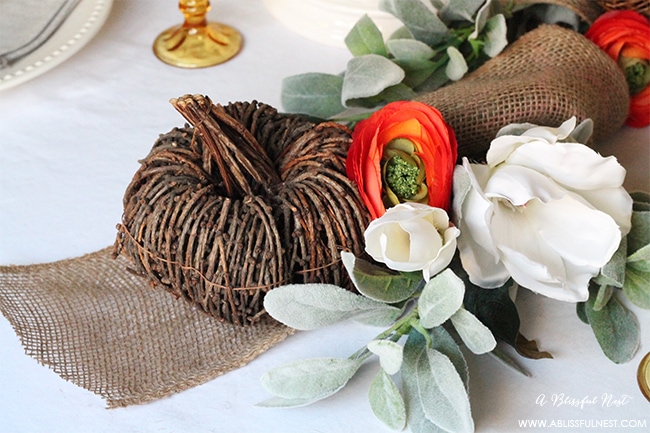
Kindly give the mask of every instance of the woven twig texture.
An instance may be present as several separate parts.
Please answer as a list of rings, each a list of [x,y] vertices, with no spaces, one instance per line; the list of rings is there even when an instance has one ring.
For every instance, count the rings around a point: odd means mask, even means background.
[[[349,129],[333,123],[314,124],[298,117],[282,115],[268,105],[243,102],[222,107],[199,95],[187,95],[171,102],[194,128],[177,129],[159,138],[135,175],[125,194],[123,219],[117,241],[118,251],[132,259],[134,270],[147,276],[153,284],[189,301],[217,319],[242,325],[255,323],[263,313],[263,294],[280,285],[294,283],[327,283],[353,288],[340,259],[340,250],[363,254],[363,232],[370,218],[355,186],[345,175],[345,159],[351,138]]]
[[[13,326],[27,353],[66,379],[105,398],[110,408],[144,403],[167,396],[206,382],[224,373],[242,366],[293,332],[289,329],[270,320],[263,320],[253,327],[242,327],[218,322],[207,315],[198,312],[190,304],[175,299],[164,292],[152,290],[146,280],[126,271],[126,258],[112,259],[112,249],[105,249],[83,257],[53,263],[28,266],[0,267],[0,310]]]
[[[591,118],[595,124],[592,141],[597,142],[606,138],[619,129],[626,119],[629,107],[628,89],[623,72],[613,60],[594,44],[579,33],[557,26],[543,25],[521,37],[500,54],[460,81],[424,95],[418,99],[439,109],[449,124],[455,129],[459,145],[459,155],[482,161],[490,143],[500,128],[512,123],[531,123],[541,125],[556,126],[574,115],[580,120]]]
[[[599,0],[598,2],[604,9],[608,11],[613,10],[634,10],[638,12],[646,15],[650,15],[650,0]]]

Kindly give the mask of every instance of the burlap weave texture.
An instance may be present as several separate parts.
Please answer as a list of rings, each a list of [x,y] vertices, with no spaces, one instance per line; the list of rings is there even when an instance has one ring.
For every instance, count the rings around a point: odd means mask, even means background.
[[[146,280],[127,271],[128,262],[124,258],[112,259],[112,247],[85,256],[48,264],[0,267],[0,310],[13,326],[27,353],[65,379],[106,399],[108,407],[118,407],[149,402],[201,384],[229,371],[241,367],[289,335],[294,331],[269,319],[263,320],[254,327],[240,327],[219,322],[180,299],[176,300],[163,291],[151,289]]]
[[[623,125],[629,109],[629,90],[622,70],[606,53],[579,33],[553,25],[544,25],[526,34],[509,46],[501,53],[461,80],[419,97],[420,101],[430,104],[440,110],[448,123],[455,129],[459,145],[459,155],[482,161],[490,143],[502,127],[514,123],[531,123],[539,125],[557,126],[572,116],[576,116],[579,121],[589,118],[594,121],[593,141],[598,142],[607,138]]]

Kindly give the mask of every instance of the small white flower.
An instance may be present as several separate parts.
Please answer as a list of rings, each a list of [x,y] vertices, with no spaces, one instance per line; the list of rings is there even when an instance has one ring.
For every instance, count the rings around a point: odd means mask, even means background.
[[[370,223],[364,234],[367,252],[377,261],[385,263],[390,269],[407,272],[422,271],[424,279],[428,281],[431,277],[447,267],[454,255],[456,248],[456,239],[459,235],[459,230],[450,224],[448,214],[442,209],[419,203],[402,203],[388,209],[385,214]]]
[[[457,241],[462,263],[473,283],[486,288],[499,287],[511,276],[521,286],[555,299],[575,302],[588,300],[588,282],[611,258],[618,247],[622,236],[629,232],[631,224],[632,199],[622,186],[626,170],[612,157],[605,158],[583,144],[562,142],[575,129],[575,117],[556,128],[531,127],[519,135],[500,135],[493,141],[487,155],[487,165],[471,164],[465,159],[463,165],[456,168],[454,209],[461,235]]]

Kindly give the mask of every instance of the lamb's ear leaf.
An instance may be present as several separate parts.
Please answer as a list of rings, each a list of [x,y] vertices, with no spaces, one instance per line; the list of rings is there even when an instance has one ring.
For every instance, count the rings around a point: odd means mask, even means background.
[[[460,308],[455,314],[451,316],[451,321],[454,327],[469,350],[476,354],[483,354],[492,351],[496,346],[496,341],[490,330],[471,313],[464,308]]]
[[[366,14],[361,17],[353,27],[345,38],[345,44],[353,56],[359,56],[367,54],[375,54],[387,57],[388,53],[380,30],[371,18]]]
[[[369,389],[369,402],[374,414],[385,424],[390,428],[394,430],[402,430],[406,425],[406,409],[404,401],[397,387],[393,382],[388,374],[382,368],[378,373],[372,382]]]
[[[465,288],[463,281],[450,269],[446,269],[437,275],[426,283],[418,300],[418,311],[420,318],[420,324],[424,327],[428,329],[436,327],[448,320],[462,305]]]
[[[585,305],[585,312],[592,329],[601,348],[607,357],[614,362],[618,364],[627,362],[632,359],[640,344],[640,333],[639,324],[633,313],[622,305],[618,300],[616,296],[612,296],[607,304],[598,311],[594,307],[597,296],[598,289],[594,287],[590,287],[590,296]]]
[[[379,3],[379,9],[395,16],[403,23],[415,39],[425,43],[430,46],[434,46],[446,40],[450,34],[450,30],[444,22],[430,9],[419,0],[381,0]]]
[[[362,359],[314,358],[289,363],[275,368],[266,372],[261,378],[261,384],[269,392],[280,398],[268,402],[262,405],[298,403],[296,405],[304,405],[327,397],[339,391],[350,379],[356,373],[363,361]]]
[[[374,54],[368,54],[361,56],[352,58],[348,62],[343,81],[341,92],[341,105],[348,106],[349,101],[373,97],[378,95],[385,90],[402,82],[405,76],[405,72],[393,62],[385,57]]]
[[[394,313],[395,307],[361,296],[335,285],[313,283],[315,284],[297,284],[281,286],[270,291],[265,295],[264,302],[265,309],[273,318],[290,327],[300,330],[312,330],[356,317],[364,317],[371,313],[378,313],[385,311]]]
[[[319,119],[327,119],[346,110],[341,101],[341,95],[343,84],[343,76],[319,73],[307,73],[298,75],[287,77],[282,81],[281,94],[281,98],[283,109],[287,112],[304,114]]]
[[[360,293],[369,298],[378,301],[388,303],[397,303],[407,299],[416,292],[422,280],[422,272],[400,273],[381,267],[375,265],[365,260],[355,257],[352,253],[343,251],[341,254],[342,261],[355,286]]]

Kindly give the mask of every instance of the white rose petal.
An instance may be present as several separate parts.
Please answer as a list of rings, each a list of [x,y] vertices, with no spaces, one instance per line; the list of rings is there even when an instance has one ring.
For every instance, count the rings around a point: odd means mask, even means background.
[[[535,261],[529,260],[526,256],[515,251],[504,248],[504,259],[508,264],[508,268],[513,270],[512,278],[521,286],[528,288],[533,285],[538,290],[530,289],[536,292],[551,298],[563,301],[572,302],[584,302],[588,297],[588,282],[592,275],[581,273],[569,281],[566,280],[562,281],[559,277],[554,277],[543,264]],[[543,287],[539,285],[539,281],[545,283]]]
[[[489,167],[494,167],[502,163],[508,159],[512,153],[516,151],[521,146],[526,143],[533,141],[539,141],[539,139],[535,137],[513,136],[507,135],[496,138],[492,141],[486,156],[486,162]]]
[[[444,232],[443,239],[444,243],[439,250],[437,255],[429,265],[423,269],[423,276],[426,281],[446,268],[453,258],[457,247],[457,238],[460,234],[460,230],[455,227],[450,227]]]
[[[539,280],[540,284],[552,283],[564,278],[565,270],[565,265],[560,255],[546,243],[537,230],[537,227],[531,219],[531,215],[524,210],[515,210],[503,203],[499,203],[496,207],[490,230],[497,245],[501,259],[509,273],[513,276],[519,271],[508,258],[507,251],[515,252],[533,263],[537,263],[544,269],[544,273],[527,264],[520,274],[530,273],[532,278],[525,281],[517,280],[519,284],[530,289],[534,281]],[[533,276],[537,272],[539,276]],[[542,290],[538,286],[538,291]]]
[[[493,167],[503,162],[517,149],[527,143],[541,141],[545,144],[553,144],[560,140],[567,138],[576,127],[576,118],[572,117],[557,128],[536,126],[529,124],[510,125],[499,131],[496,138],[492,141],[486,157],[488,166]],[[521,135],[505,135],[505,131],[510,129],[514,125]],[[522,131],[520,128],[525,128],[530,126]]]
[[[631,197],[627,191],[619,186],[619,187],[606,188],[589,191],[580,191],[580,195],[595,208],[600,210],[611,216],[619,227],[621,231],[622,235],[626,235],[631,230],[631,212],[633,201]]]
[[[603,157],[593,150],[584,145],[576,143],[559,143],[551,145],[541,141],[533,141],[519,147],[507,158],[506,163],[508,164],[528,167],[548,176],[557,182],[572,189],[587,190],[593,189],[608,188],[621,185],[625,177],[626,171],[617,161],[615,157]]]
[[[577,120],[575,116],[574,116],[564,122],[558,128],[543,126],[535,126],[527,130],[523,135],[526,136],[535,137],[543,139],[549,143],[552,144],[569,137],[572,131],[576,128]]]
[[[529,211],[532,224],[537,228],[539,236],[563,258],[574,264],[581,266],[585,265],[594,267],[598,269],[606,264],[611,258],[617,249],[620,242],[621,236],[618,226],[610,216],[600,211],[586,207],[569,195],[562,199],[546,204],[532,202]],[[571,242],[565,241],[571,238]]]
[[[559,199],[566,194],[566,190],[542,174],[526,167],[516,166],[505,164],[494,170],[492,176],[485,187],[485,195],[489,198],[497,198],[506,199],[515,206],[523,206],[532,199],[536,199],[546,202]]]
[[[493,203],[483,195],[478,177],[487,179],[487,168],[481,165],[471,164],[464,157],[463,167],[469,175],[473,188],[469,191],[460,206],[454,209],[456,215],[464,215],[457,223],[461,235],[458,242],[458,247],[463,267],[468,273],[471,282],[479,286],[489,288],[499,287],[507,281],[509,275],[499,258],[498,252],[490,235],[489,224],[493,211]],[[459,242],[462,237],[463,242]]]

